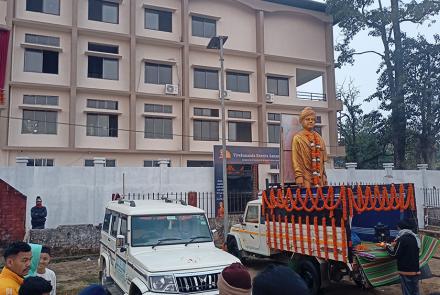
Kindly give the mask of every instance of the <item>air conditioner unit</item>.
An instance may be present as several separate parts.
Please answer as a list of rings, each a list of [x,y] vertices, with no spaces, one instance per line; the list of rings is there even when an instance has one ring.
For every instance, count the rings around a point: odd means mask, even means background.
[[[270,93],[267,93],[265,96],[267,104],[268,103],[273,103],[274,101],[274,94]]]
[[[229,100],[231,96],[231,91],[229,90],[224,90],[223,92],[223,96],[225,100]],[[219,99],[221,99],[221,90],[219,90]]]
[[[166,84],[165,87],[165,94],[172,95],[177,95],[178,93],[178,85],[170,84]]]

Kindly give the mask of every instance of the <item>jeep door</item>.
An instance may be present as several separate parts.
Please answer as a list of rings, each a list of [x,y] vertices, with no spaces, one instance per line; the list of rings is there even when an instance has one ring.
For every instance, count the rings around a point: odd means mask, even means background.
[[[243,229],[240,235],[242,237],[243,247],[246,251],[255,252],[259,250],[261,237],[260,236],[260,206],[257,204],[249,204],[246,209],[245,216],[243,223]]]
[[[115,271],[116,265],[116,239],[118,232],[120,219],[119,218],[119,214],[115,212],[113,212],[111,217],[110,228],[110,234],[108,240],[108,247],[110,251],[110,276],[111,276],[113,280],[117,281],[118,285],[120,286],[118,281],[116,278],[116,269]]]
[[[123,291],[128,291],[129,287],[129,282],[127,282],[127,266],[128,248],[127,244],[128,238],[128,223],[127,216],[120,214],[119,217],[120,220],[119,225],[119,229],[117,235],[124,236],[125,245],[121,248],[116,247],[115,276],[115,280]]]

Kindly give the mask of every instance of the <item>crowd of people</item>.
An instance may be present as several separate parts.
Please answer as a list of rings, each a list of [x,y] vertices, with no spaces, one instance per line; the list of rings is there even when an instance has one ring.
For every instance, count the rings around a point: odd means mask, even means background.
[[[4,258],[5,264],[0,274],[0,295],[56,295],[56,276],[54,272],[48,268],[51,258],[51,253],[49,248],[41,245],[31,244],[19,241],[10,244],[4,253]],[[266,269],[256,276],[252,282],[250,274],[242,264],[238,263],[234,263],[223,270],[218,279],[218,287],[220,295],[281,295],[288,294],[305,295],[309,294],[308,288],[302,278],[290,268],[285,266],[279,266],[270,265]],[[79,293],[81,295],[108,295],[107,291],[100,285],[91,285]]]

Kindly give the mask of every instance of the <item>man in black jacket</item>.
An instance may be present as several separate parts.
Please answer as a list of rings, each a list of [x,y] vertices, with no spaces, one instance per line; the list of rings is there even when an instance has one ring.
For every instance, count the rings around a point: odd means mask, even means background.
[[[47,214],[47,209],[42,204],[42,200],[40,196],[37,196],[36,201],[36,206],[32,207],[31,210],[31,221],[32,229],[44,229],[45,227],[46,218]]]
[[[397,268],[400,275],[402,291],[403,295],[419,295],[419,284],[418,284],[420,272],[419,265],[419,250],[421,246],[420,238],[411,230],[414,228],[411,221],[407,220],[401,220],[397,225],[399,232],[395,240],[394,247],[387,245],[386,248],[389,254],[397,258]]]

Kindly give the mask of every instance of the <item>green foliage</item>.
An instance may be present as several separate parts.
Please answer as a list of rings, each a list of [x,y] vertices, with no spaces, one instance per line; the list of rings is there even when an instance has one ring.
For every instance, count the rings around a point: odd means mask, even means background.
[[[376,92],[370,99],[377,98],[381,103],[381,110],[391,111],[390,118],[383,118],[387,123],[381,125],[389,127],[387,131],[380,134],[389,134],[385,138],[390,140],[394,162],[397,168],[408,168],[418,161],[434,165],[438,144],[439,125],[438,108],[438,100],[431,84],[436,86],[438,91],[438,82],[433,84],[434,80],[438,81],[437,73],[439,68],[437,51],[438,45],[438,36],[434,45],[430,44],[424,38],[412,39],[406,37],[400,26],[404,23],[422,24],[431,21],[431,17],[438,14],[440,10],[440,0],[406,1],[390,0],[390,6],[382,6],[382,0],[327,0],[329,11],[342,31],[344,39],[334,47],[339,53],[336,65],[340,67],[346,64],[354,64],[354,56],[361,54],[374,54],[380,56],[381,62],[377,71],[380,75]],[[363,52],[357,52],[349,46],[351,42],[360,31],[367,31],[371,38],[377,38],[382,42],[383,51],[368,50]],[[357,121],[370,126],[363,114]]]
[[[391,144],[391,139],[389,131],[389,122],[380,112],[376,111],[366,114],[362,112],[361,104],[357,103],[359,99],[359,91],[353,84],[353,82],[349,82],[347,86],[342,85],[338,90],[338,94],[342,99],[344,106],[344,110],[341,114],[341,119],[339,122],[339,130],[346,147],[346,162],[354,162],[358,163],[358,168],[365,169],[378,169],[382,168],[382,163],[392,161]]]

